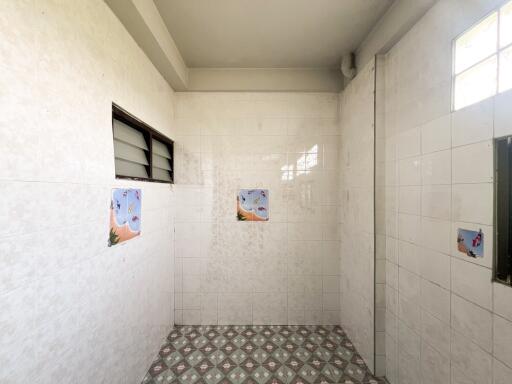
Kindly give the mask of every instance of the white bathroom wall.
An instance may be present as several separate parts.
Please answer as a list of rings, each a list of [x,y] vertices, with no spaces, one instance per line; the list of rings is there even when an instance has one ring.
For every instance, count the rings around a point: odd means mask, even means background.
[[[176,269],[176,322],[189,324],[339,324],[339,235],[337,222],[338,134],[338,95],[325,93],[178,93],[176,97],[177,156]],[[270,222],[237,222],[236,217],[236,196],[240,188],[268,188],[270,196]]]
[[[139,383],[144,375],[173,322],[173,273],[172,194],[169,185],[115,181],[110,104],[115,102],[165,134],[173,136],[172,91],[102,0],[62,1],[2,0],[0,18],[0,256],[0,382],[4,384],[33,383]],[[110,190],[117,186],[142,188],[142,236],[111,248],[107,248]]]
[[[342,325],[371,371],[374,371],[374,331],[375,327],[374,316],[375,267],[374,248],[374,105],[375,62],[373,61],[359,71],[358,75],[353,79],[340,95],[340,124],[341,130],[339,150],[339,178],[340,214],[339,218],[341,238],[340,257],[340,317]]]
[[[378,233],[383,233],[386,259],[386,374],[390,384],[401,383],[503,384],[512,382],[512,288],[492,282],[493,226],[493,163],[492,138],[512,133],[512,93],[503,94],[455,112],[451,111],[452,40],[502,2],[485,0],[440,0],[385,57],[385,157],[379,157],[378,175],[384,175],[383,185],[378,191],[379,206],[384,206],[384,215],[378,215]],[[471,259],[457,251],[457,228],[482,229],[485,243],[483,259]]]

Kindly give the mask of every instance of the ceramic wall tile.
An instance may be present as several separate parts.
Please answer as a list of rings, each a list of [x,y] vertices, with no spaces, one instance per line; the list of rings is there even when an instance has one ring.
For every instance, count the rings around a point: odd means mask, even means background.
[[[452,291],[461,296],[485,308],[490,309],[492,308],[492,293],[491,270],[468,262],[452,258],[451,263],[452,287]]]
[[[512,375],[512,368],[509,367],[504,364],[500,361],[494,358],[493,363],[493,373],[494,379],[493,384],[505,384],[509,382]]]
[[[405,269],[416,274],[416,275],[420,275],[421,249],[421,248],[411,243],[404,241],[399,241],[398,243],[399,265]]]
[[[512,92],[508,91],[498,95],[494,101],[494,136],[499,137],[512,134],[512,130],[509,123],[512,116],[512,112],[510,108],[510,104],[512,99]]]
[[[475,383],[492,383],[492,356],[468,339],[454,331],[452,331],[451,342],[451,357],[452,367],[453,367],[464,373],[465,377]]]
[[[200,158],[198,176],[177,179],[176,206],[184,208],[176,225],[176,256],[183,259],[183,269],[178,281],[182,282],[183,307],[187,307],[188,292],[202,296],[218,295],[219,306],[200,306],[201,323],[207,318],[219,324],[243,323],[252,324],[268,322],[286,324],[293,315],[293,322],[333,319],[331,298],[322,315],[322,289],[327,294],[339,295],[338,164],[338,95],[309,93],[299,95],[292,93],[181,93],[176,96],[176,123],[191,130],[190,134],[181,130],[176,141],[184,156],[175,165],[188,175],[195,170],[196,158]],[[235,220],[236,196],[241,188],[263,188],[269,190],[269,221],[264,223],[239,222]],[[283,298],[298,292],[316,292],[318,303],[299,306]],[[251,309],[230,308],[226,301],[232,297],[246,298],[250,294]],[[319,310],[318,315],[306,314],[306,310]]]
[[[444,220],[450,220],[451,216],[451,185],[427,185],[422,187],[421,192],[421,215],[429,217]]]
[[[452,143],[454,147],[486,140],[491,139],[493,135],[493,120],[494,100],[491,98],[458,111],[452,114]]]
[[[479,183],[477,184],[458,184],[452,186],[452,217],[454,221],[461,221],[473,223],[477,223],[487,225],[492,225],[493,217],[493,184],[489,183]],[[475,199],[478,199],[478,205],[474,204]]]
[[[457,184],[478,183],[488,183],[493,181],[493,149],[491,140],[454,148],[452,155],[452,182]]]
[[[426,311],[422,311],[421,316],[421,329],[422,343],[426,343],[446,357],[448,357],[450,353],[450,325],[445,323],[434,315],[433,315]]]
[[[512,348],[511,344],[512,340],[512,322],[508,321],[508,320],[494,314],[493,319],[493,333],[494,337],[493,352],[495,357],[510,367],[512,366]]]
[[[451,150],[446,150],[423,155],[421,161],[422,183],[424,185],[451,184],[451,167],[449,166],[451,163]]]
[[[451,324],[453,329],[470,339],[488,352],[492,352],[492,316],[491,312],[480,307],[456,295],[452,295],[451,305],[452,315]]]
[[[382,187],[376,188],[376,212],[381,212],[376,223],[380,247],[387,250],[386,279],[386,319],[403,323],[409,328],[386,326],[391,339],[407,338],[408,329],[417,330],[420,321],[421,355],[419,373],[417,362],[405,344],[398,343],[395,351],[386,356],[387,379],[392,384],[409,382],[462,384],[491,382],[500,383],[507,377],[506,351],[496,347],[496,327],[504,335],[508,334],[505,326],[512,316],[509,304],[512,292],[508,287],[492,282],[493,250],[493,138],[510,134],[510,91],[485,100],[457,111],[451,111],[453,40],[498,6],[500,2],[480,2],[469,5],[461,0],[437,2],[421,19],[380,61],[383,67],[376,91],[384,117],[376,123],[376,135],[385,139],[377,141],[378,163],[376,179]],[[458,251],[456,239],[459,228],[484,232],[484,254],[483,258],[471,258]],[[419,305],[421,313],[418,317],[418,307],[408,296],[415,296],[416,288],[409,276],[419,276],[420,292]],[[417,152],[417,130],[420,134],[421,156]],[[421,208],[418,213],[418,188]],[[458,18],[449,17],[456,11]],[[428,56],[427,63],[419,61]]]
[[[422,278],[430,281],[446,289],[450,289],[450,258],[448,255],[424,248],[421,252],[420,265],[420,273]]]
[[[9,91],[9,98],[3,98],[0,108],[0,191],[4,197],[0,210],[0,300],[3,309],[0,314],[1,361],[0,382],[26,381],[48,383],[74,376],[75,383],[126,382],[140,380],[154,358],[155,352],[174,321],[174,241],[172,228],[174,213],[173,190],[166,185],[116,180],[114,174],[111,110],[114,102],[171,138],[176,138],[173,117],[173,91],[104,2],[93,1],[63,4],[26,2],[7,3],[2,14],[0,51],[4,52],[0,81]],[[111,248],[107,247],[109,191],[116,188],[141,188],[143,227],[141,236]],[[190,149],[198,144],[190,137],[183,145]],[[127,353],[121,358],[112,350],[122,350]]]
[[[399,188],[399,212],[403,213],[414,214],[419,215],[421,210],[421,187],[417,186],[405,186]]]
[[[511,321],[512,321],[512,302],[509,300],[510,288],[504,285],[500,284],[493,284],[493,311],[497,314]]]
[[[374,324],[374,315],[375,273],[379,274],[379,281],[383,280],[385,273],[395,277],[398,285],[398,276],[394,269],[388,271],[387,266],[381,270],[375,270],[374,251],[374,145],[375,138],[374,119],[374,92],[375,66],[372,62],[365,66],[340,95],[340,120],[341,134],[339,144],[339,190],[341,214],[339,218],[341,230],[340,267],[340,294],[339,317],[345,329],[370,369],[375,369],[374,353],[375,349],[374,326],[384,330],[385,324]],[[416,165],[408,156],[419,154],[419,131],[411,131],[410,134],[403,134],[401,140],[410,144],[408,152],[405,148],[399,155],[402,166],[401,175],[409,184],[402,183],[402,185],[414,185],[415,175],[419,175]],[[413,211],[419,209],[419,199],[412,197],[407,208]],[[335,308],[330,303],[328,308]]]
[[[399,164],[398,176],[400,185],[404,186],[421,185],[421,157],[412,157],[400,160],[398,164]]]
[[[422,382],[430,384],[450,384],[450,364],[448,359],[426,343],[422,343],[421,350],[421,374]]]
[[[446,115],[435,119],[421,126],[421,137],[422,153],[426,154],[437,151],[449,149],[451,146],[451,115]]]

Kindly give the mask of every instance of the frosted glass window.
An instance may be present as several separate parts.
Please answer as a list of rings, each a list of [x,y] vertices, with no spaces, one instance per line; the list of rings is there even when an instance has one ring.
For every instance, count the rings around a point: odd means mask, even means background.
[[[497,11],[495,11],[459,37],[454,43],[453,104],[453,109],[457,110],[493,96],[497,93],[512,89],[512,1],[510,1]]]
[[[499,92],[503,92],[512,89],[512,47],[500,52],[500,62],[499,85]]]
[[[468,68],[496,52],[498,33],[497,34],[498,18],[498,14],[495,12],[465,33],[455,41],[455,73],[458,74]]]
[[[455,96],[454,105],[456,110],[460,109],[492,96],[496,94],[497,59],[498,57],[494,56],[475,66],[456,77],[455,84]]]
[[[510,2],[500,9],[500,48],[503,48],[511,44],[512,44],[512,2]]]

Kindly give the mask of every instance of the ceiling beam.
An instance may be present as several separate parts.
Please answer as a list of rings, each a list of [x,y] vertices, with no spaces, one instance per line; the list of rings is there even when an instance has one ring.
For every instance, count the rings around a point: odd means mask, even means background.
[[[356,51],[356,63],[358,68],[363,68],[375,55],[387,53],[426,13],[438,0],[417,0],[413,1],[407,0],[395,0],[368,35]]]
[[[343,86],[343,78],[339,69],[319,68],[188,68],[185,63],[153,0],[104,0],[108,5],[150,60],[175,91],[268,91],[283,92],[287,91],[308,92],[339,92]]]
[[[185,63],[153,0],[104,0],[112,10],[161,74],[175,91],[271,91],[336,92],[342,90],[344,81],[339,69],[321,68],[188,68]],[[437,0],[395,0],[356,51],[356,63],[360,69],[377,54],[386,53],[428,11]]]
[[[122,23],[130,34],[170,85],[176,91],[187,90],[189,71],[172,37],[168,31],[153,1],[151,0],[104,0],[107,4]]]
[[[255,91],[278,92],[294,91],[297,92],[339,92],[343,86],[343,77],[340,70],[336,69],[319,68],[202,68],[189,68],[189,91]]]

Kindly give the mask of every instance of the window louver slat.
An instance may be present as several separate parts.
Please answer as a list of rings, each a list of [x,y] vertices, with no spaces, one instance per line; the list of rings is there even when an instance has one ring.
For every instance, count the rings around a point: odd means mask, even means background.
[[[126,176],[144,178],[148,178],[148,174],[146,168],[142,165],[116,158],[115,161],[116,174]]]
[[[117,140],[116,138],[114,141],[114,149],[116,158],[143,165],[149,165],[146,154],[144,150],[138,147],[133,146]]]
[[[157,168],[153,168],[153,178],[157,180],[172,181],[169,171],[164,170]]]
[[[171,159],[171,155],[167,146],[164,144],[158,141],[153,139],[152,144],[153,153],[160,156],[164,157],[168,159]]]
[[[171,167],[168,159],[164,157],[154,154],[153,155],[153,167],[159,168],[164,170],[171,171]]]
[[[143,134],[139,131],[125,124],[120,121],[114,119],[114,139],[124,142],[147,151],[148,147],[145,139]]]

